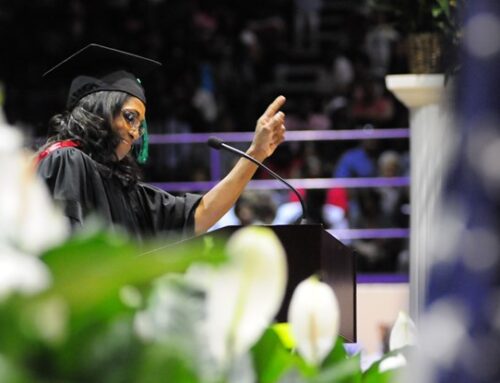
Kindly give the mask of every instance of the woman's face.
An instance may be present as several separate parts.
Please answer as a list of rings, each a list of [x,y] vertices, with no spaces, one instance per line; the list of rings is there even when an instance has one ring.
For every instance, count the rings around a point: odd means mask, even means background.
[[[120,136],[121,140],[115,150],[115,152],[119,160],[122,160],[130,151],[134,142],[139,139],[142,133],[141,127],[145,118],[145,106],[143,102],[137,98],[131,96],[124,103],[120,112],[114,119],[112,125],[112,129]]]

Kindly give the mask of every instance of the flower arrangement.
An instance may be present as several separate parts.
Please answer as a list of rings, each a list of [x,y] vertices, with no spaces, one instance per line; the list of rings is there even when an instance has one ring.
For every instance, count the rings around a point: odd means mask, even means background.
[[[389,0],[368,0],[368,6],[370,10],[383,13],[389,16],[394,22],[400,31],[407,35],[412,33],[435,32],[439,32],[456,37],[460,35],[459,11],[465,6],[466,0],[401,0],[396,2]]]
[[[102,227],[69,236],[60,213],[50,200],[27,163],[28,158],[21,153],[18,137],[11,129],[1,128],[0,166],[13,159],[8,172],[0,172],[0,177],[11,177],[0,182],[0,224],[6,231],[0,231],[0,377],[1,383],[88,382],[190,382],[194,383],[353,382],[389,382],[404,368],[409,325],[407,317],[398,320],[391,343],[395,349],[364,371],[361,366],[359,353],[352,355],[338,334],[339,309],[334,290],[313,276],[299,284],[294,291],[289,308],[289,323],[275,324],[273,320],[282,302],[287,282],[287,264],[284,249],[273,231],[263,227],[248,227],[235,232],[226,244],[216,239],[190,242],[168,247],[150,243],[140,246],[121,233],[107,231]],[[46,219],[38,219],[38,206]],[[35,203],[37,208],[22,209]]]
[[[466,0],[402,0],[398,1],[384,0],[368,0],[369,8],[374,11],[382,12],[388,15],[395,25],[408,40],[408,49],[410,72],[415,73],[425,73],[444,72],[452,75],[458,68],[457,52],[462,36],[461,15],[463,9],[466,5]]]

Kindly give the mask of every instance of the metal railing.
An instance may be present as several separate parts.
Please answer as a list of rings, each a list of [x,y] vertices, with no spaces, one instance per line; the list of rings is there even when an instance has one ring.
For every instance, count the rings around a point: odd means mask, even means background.
[[[287,131],[286,136],[286,142],[299,141],[326,141],[349,140],[382,139],[394,139],[403,138],[408,139],[410,134],[408,128],[397,128],[393,129],[369,129],[347,130],[325,130]],[[388,187],[406,187],[410,185],[410,177],[366,177],[364,178],[325,178],[303,179],[286,179],[290,184],[299,189],[359,188]],[[251,142],[254,132],[215,132],[211,133],[150,134],[150,143],[154,145],[169,144],[182,144],[205,143],[210,137],[215,136],[228,143]],[[220,152],[215,150],[210,151],[211,176],[212,180],[196,182],[167,182],[154,183],[152,184],[170,192],[206,191],[212,188],[221,177],[220,170]],[[408,238],[410,229],[404,228],[374,228],[372,229],[355,229],[329,230],[335,237],[341,240],[384,238]],[[278,190],[288,188],[282,183],[273,179],[267,180],[251,180],[247,186],[248,190]]]

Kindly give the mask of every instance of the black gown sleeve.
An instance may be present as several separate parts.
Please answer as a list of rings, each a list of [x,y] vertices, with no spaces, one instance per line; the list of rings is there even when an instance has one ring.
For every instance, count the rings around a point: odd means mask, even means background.
[[[113,226],[121,226],[138,239],[150,237],[163,236],[167,237],[172,235],[186,237],[194,234],[194,213],[202,197],[201,195],[189,194],[182,196],[175,196],[158,188],[141,182],[126,187],[117,177],[105,177],[101,175],[95,161],[86,154],[77,148],[60,148],[51,153],[40,162],[38,168],[39,175],[44,179],[55,202],[62,206],[64,213],[70,220],[73,226],[83,226],[87,217],[96,214],[107,223]]]
[[[102,190],[102,184],[99,180],[97,169],[92,165],[92,161],[87,155],[77,148],[62,148],[55,151],[43,159],[39,164],[37,169],[38,173],[46,183],[53,198],[56,204],[60,205],[73,226],[83,225],[84,219],[94,206],[93,197],[95,193],[89,190],[89,185]]]
[[[194,235],[194,213],[202,197],[201,195],[187,193],[182,196],[175,196],[156,187],[144,183],[140,183],[137,188],[142,209],[145,213],[143,218],[147,221],[145,226],[151,227],[151,234],[156,235],[168,232],[172,232],[177,233],[184,237]]]

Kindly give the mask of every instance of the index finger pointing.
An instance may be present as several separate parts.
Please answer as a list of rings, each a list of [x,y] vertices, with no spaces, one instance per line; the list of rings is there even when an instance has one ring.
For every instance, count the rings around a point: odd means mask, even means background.
[[[270,104],[264,113],[265,117],[273,117],[285,103],[286,99],[284,96],[280,95]]]

